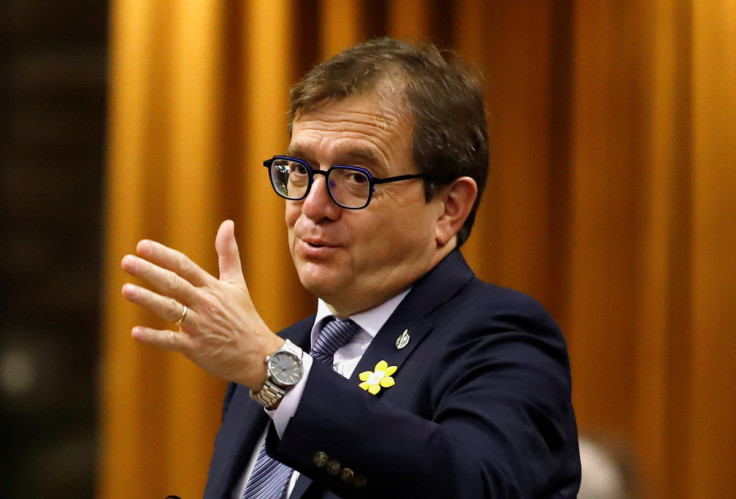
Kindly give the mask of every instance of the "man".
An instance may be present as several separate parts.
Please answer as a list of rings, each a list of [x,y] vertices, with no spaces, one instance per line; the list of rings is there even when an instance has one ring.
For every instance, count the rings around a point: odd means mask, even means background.
[[[178,332],[135,327],[131,334],[139,341],[180,352],[211,373],[232,382],[228,388],[205,496],[211,498],[248,497],[336,497],[425,498],[576,497],[580,475],[576,427],[571,403],[569,366],[564,339],[555,324],[535,301],[521,294],[476,280],[458,249],[468,236],[487,174],[487,136],[481,87],[476,75],[460,61],[429,46],[417,47],[387,38],[359,44],[312,70],[291,92],[291,140],[287,153],[265,161],[275,192],[287,199],[285,213],[290,251],[302,284],[319,298],[318,313],[274,335],[263,322],[250,300],[240,266],[232,221],[222,223],[216,239],[221,279],[209,275],[183,255],[150,240],[139,243],[136,256],[125,256],[122,268],[156,288],[156,292],[126,283],[123,296],[180,325]]]

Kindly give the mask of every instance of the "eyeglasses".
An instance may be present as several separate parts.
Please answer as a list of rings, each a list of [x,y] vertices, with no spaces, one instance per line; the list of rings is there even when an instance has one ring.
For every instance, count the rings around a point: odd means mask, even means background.
[[[347,209],[363,209],[370,203],[376,184],[380,184],[424,177],[424,174],[413,174],[390,177],[381,179],[373,177],[369,171],[361,167],[337,165],[330,167],[327,171],[313,169],[309,164],[302,160],[287,156],[276,156],[264,161],[263,165],[269,169],[270,178],[273,189],[280,196],[286,199],[296,201],[304,199],[309,193],[314,180],[315,175],[325,175],[327,188],[331,199],[338,205]]]

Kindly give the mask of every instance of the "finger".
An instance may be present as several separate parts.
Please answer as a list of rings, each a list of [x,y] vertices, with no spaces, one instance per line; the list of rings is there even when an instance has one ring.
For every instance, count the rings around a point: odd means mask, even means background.
[[[202,286],[215,279],[209,274],[183,253],[151,240],[142,240],[137,244],[136,249],[137,254],[147,260],[163,268],[171,271],[182,277],[195,286]]]
[[[237,243],[234,234],[234,223],[230,220],[226,220],[221,224],[216,237],[216,249],[218,257],[220,276],[220,280],[230,282],[241,284],[245,284]]]
[[[147,309],[166,320],[176,323],[182,317],[184,309],[184,305],[178,301],[172,298],[163,296],[141,287],[128,283],[123,286],[122,291],[123,296],[128,300]],[[189,308],[186,319],[188,323],[191,323],[194,312]]]
[[[157,330],[140,326],[136,326],[131,330],[131,334],[134,339],[143,343],[167,350],[177,352],[185,352],[191,348],[191,340],[189,336],[185,334],[175,332],[171,330]]]
[[[196,289],[190,282],[171,271],[160,267],[142,258],[132,255],[126,255],[123,259],[121,265],[124,270],[133,276],[141,279],[166,296],[174,298],[182,303],[190,305],[196,303]]]

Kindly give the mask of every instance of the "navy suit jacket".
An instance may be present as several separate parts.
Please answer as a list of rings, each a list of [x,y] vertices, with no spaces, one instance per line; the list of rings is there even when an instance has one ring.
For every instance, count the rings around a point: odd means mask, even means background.
[[[207,499],[227,498],[244,470],[260,436],[268,424],[267,448],[271,455],[302,473],[291,498],[375,497],[380,498],[573,498],[578,493],[580,470],[576,424],[571,401],[570,369],[565,342],[557,326],[537,302],[523,294],[477,280],[458,250],[454,251],[416,283],[373,340],[350,379],[346,379],[320,363],[314,363],[296,412],[280,440],[262,407],[250,399],[247,387],[230,384],[225,399],[222,425],[217,436],[205,495]],[[373,396],[359,387],[359,373],[372,370],[381,359],[396,367],[395,384]],[[282,331],[280,335],[308,350],[313,316]],[[405,348],[397,349],[396,340],[407,329],[410,339]]]

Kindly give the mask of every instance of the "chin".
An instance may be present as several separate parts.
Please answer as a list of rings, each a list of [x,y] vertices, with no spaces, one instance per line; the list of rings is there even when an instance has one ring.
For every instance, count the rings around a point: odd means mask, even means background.
[[[339,286],[338,279],[339,275],[321,266],[310,263],[306,263],[297,267],[297,272],[301,283],[308,291],[318,297],[323,299],[327,296],[334,294]]]
[[[307,291],[314,296],[328,303],[333,303],[333,299],[337,293],[335,287],[327,283],[322,282],[306,281],[302,280],[302,284]]]

